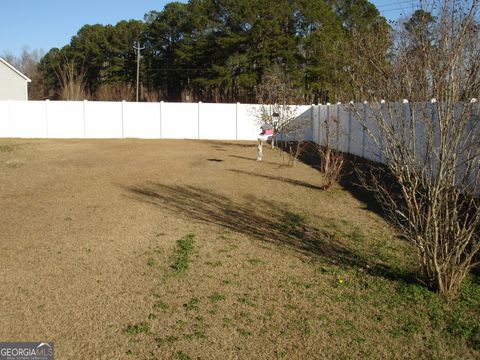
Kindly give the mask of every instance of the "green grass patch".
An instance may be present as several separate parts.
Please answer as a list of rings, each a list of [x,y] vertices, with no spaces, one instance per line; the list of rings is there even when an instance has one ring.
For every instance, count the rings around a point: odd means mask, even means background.
[[[201,301],[199,298],[193,297],[189,302],[184,304],[183,307],[188,311],[198,310],[200,303],[201,305]]]
[[[188,270],[190,261],[191,255],[193,251],[194,240],[195,234],[187,234],[184,238],[177,240],[176,245],[173,257],[173,262],[171,266],[175,273],[183,273]]]
[[[136,334],[145,333],[149,333],[150,331],[150,325],[146,322],[142,322],[137,324],[131,325],[127,325],[124,331],[128,334],[132,335]]]
[[[225,295],[219,294],[220,293],[215,293],[209,296],[210,301],[214,302],[223,301],[226,299]]]
[[[305,215],[287,211],[282,217],[280,221],[282,225],[281,226],[283,230],[287,231],[287,232],[296,230],[303,225],[304,225],[306,219]]]
[[[259,259],[255,258],[251,258],[253,259],[247,259],[247,262],[252,265],[258,265],[263,264],[263,261]]]
[[[192,358],[188,355],[185,353],[181,351],[180,351],[176,353],[175,354],[174,359],[179,360],[192,360]]]
[[[151,267],[155,266],[155,260],[151,258],[150,257],[147,261],[147,266]]]
[[[165,310],[169,308],[168,304],[167,304],[160,300],[159,300],[157,301],[156,301],[153,307],[155,308],[153,309],[161,310]]]

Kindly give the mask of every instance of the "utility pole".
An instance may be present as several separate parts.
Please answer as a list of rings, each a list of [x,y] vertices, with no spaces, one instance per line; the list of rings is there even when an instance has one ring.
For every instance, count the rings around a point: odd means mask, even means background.
[[[140,67],[140,63],[141,53],[140,55],[141,50],[145,49],[145,47],[141,47],[139,42],[135,42],[133,47],[137,52],[137,65],[136,84],[136,102],[140,101],[139,100],[139,77]]]

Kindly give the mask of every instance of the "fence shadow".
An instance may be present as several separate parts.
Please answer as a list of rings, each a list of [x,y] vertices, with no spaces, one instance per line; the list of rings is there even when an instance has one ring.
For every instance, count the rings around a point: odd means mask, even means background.
[[[188,220],[194,220],[216,225],[261,241],[291,248],[299,252],[316,258],[326,263],[352,269],[361,269],[373,275],[383,277],[390,280],[398,280],[408,282],[415,282],[414,274],[406,274],[383,264],[374,262],[366,254],[362,254],[343,245],[332,219],[324,219],[329,228],[320,229],[310,226],[302,222],[291,222],[289,213],[281,204],[257,198],[252,196],[246,197],[241,201],[235,201],[223,195],[201,188],[186,186],[171,186],[155,183],[150,183],[143,186],[124,187],[129,198],[149,204]]]
[[[388,221],[388,217],[384,209],[378,200],[374,192],[362,184],[368,183],[368,174],[376,168],[381,166],[370,161],[351,154],[343,153],[345,161],[340,177],[339,184],[355,198],[364,204],[366,209],[375,213]],[[312,143],[308,143],[300,154],[298,160],[318,171],[320,171],[321,158],[316,148]],[[278,146],[279,151],[289,152],[284,147]],[[319,188],[322,190],[325,188]]]
[[[235,158],[245,160],[253,161],[257,162],[258,161],[255,156],[256,156],[256,153],[253,153],[255,154],[251,157],[248,157],[235,155],[229,154],[228,156],[232,158]],[[273,165],[276,165],[280,167],[283,165],[272,162],[264,160],[262,160],[261,163]]]
[[[324,187],[322,186],[315,185],[299,180],[292,179],[284,177],[268,175],[259,174],[259,173],[245,171],[234,169],[228,169],[228,171],[240,174],[253,176],[270,180],[278,181],[294,185],[316,190],[324,190]]]
[[[255,142],[251,141],[249,142],[251,143],[245,143],[233,140],[231,142],[218,140],[205,140],[205,143],[211,144],[213,148],[219,149],[222,147],[230,147],[251,148],[255,148],[256,144]]]

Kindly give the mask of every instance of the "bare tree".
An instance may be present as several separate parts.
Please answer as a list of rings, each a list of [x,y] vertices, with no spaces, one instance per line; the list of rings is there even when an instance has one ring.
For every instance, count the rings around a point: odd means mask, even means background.
[[[366,185],[374,191],[384,206],[388,215],[403,232],[406,238],[415,244],[426,283],[447,297],[454,297],[462,281],[472,268],[479,265],[478,253],[480,249],[480,121],[478,102],[471,98],[478,94],[480,79],[480,38],[478,18],[479,0],[446,0],[429,4],[430,13],[424,9],[415,13],[410,21],[396,31],[388,62],[368,50],[368,46],[359,45],[360,51],[367,58],[372,70],[372,77],[364,79],[369,86],[363,93],[369,99],[368,116],[356,105],[351,108],[373,142],[378,156],[386,166],[374,168]],[[408,98],[410,102],[381,102],[382,96],[389,100]]]
[[[260,107],[256,115],[258,120],[259,124],[269,124],[274,126],[275,130],[271,145],[273,149],[276,143],[279,139],[283,153],[287,152],[287,164],[292,167],[305,147],[304,135],[305,130],[310,124],[310,120],[298,116],[299,111],[299,107],[293,104],[301,103],[302,97],[299,91],[295,87],[291,79],[279,68],[275,68],[272,71],[264,75],[263,80],[256,88],[257,98]],[[259,151],[261,151],[262,142],[260,140],[259,147]]]
[[[19,56],[16,56],[10,53],[2,55],[4,59],[31,79],[32,81],[29,85],[29,99],[39,100],[44,98],[45,90],[45,86],[39,68],[40,61],[44,55],[43,51],[38,49],[30,50],[26,45]]]
[[[85,72],[82,67],[79,71],[77,68],[75,62],[69,59],[64,59],[63,64],[58,66],[54,70],[60,84],[60,99],[65,100],[84,100],[88,98],[88,93],[86,89]]]
[[[319,156],[320,164],[320,169],[323,175],[324,181],[323,189],[327,190],[331,188],[340,178],[344,163],[344,155],[339,151],[335,150],[337,140],[340,136],[342,131],[339,126],[339,122],[336,116],[328,116],[324,121],[319,123],[319,134],[321,134],[319,141],[312,144],[316,152]]]

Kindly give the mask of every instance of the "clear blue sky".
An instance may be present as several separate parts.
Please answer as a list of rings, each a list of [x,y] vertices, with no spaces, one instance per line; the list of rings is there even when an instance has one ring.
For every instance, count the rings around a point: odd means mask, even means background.
[[[27,46],[31,49],[42,49],[46,51],[54,47],[61,47],[69,43],[72,36],[85,24],[114,24],[121,20],[136,19],[143,19],[143,15],[150,10],[161,10],[169,0],[82,0],[78,1],[64,0],[2,0],[1,4],[0,21],[0,55],[7,52],[18,55],[23,47]],[[403,12],[410,14],[413,5],[419,2],[410,0],[371,0],[385,17],[392,20],[397,19]]]

